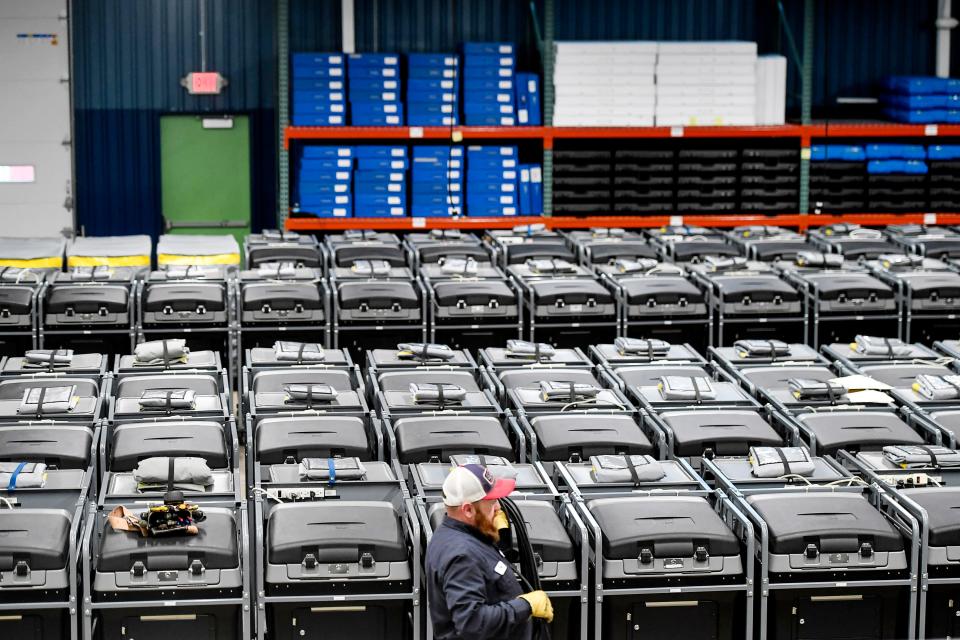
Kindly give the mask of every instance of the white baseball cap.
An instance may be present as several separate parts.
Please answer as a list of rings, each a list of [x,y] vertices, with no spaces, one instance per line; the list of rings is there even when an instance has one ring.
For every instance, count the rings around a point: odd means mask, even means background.
[[[444,505],[453,507],[482,500],[494,500],[508,496],[515,489],[515,480],[511,478],[501,478],[495,479],[489,470],[482,465],[474,464],[454,467],[445,480],[442,486]]]

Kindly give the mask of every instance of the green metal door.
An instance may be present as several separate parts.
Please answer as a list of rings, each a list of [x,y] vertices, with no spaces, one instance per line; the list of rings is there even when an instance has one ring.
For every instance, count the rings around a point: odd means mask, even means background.
[[[250,146],[248,116],[218,116],[165,115],[160,118],[161,140],[161,183],[165,233],[202,234],[234,234],[242,245],[243,237],[250,232],[251,205]]]

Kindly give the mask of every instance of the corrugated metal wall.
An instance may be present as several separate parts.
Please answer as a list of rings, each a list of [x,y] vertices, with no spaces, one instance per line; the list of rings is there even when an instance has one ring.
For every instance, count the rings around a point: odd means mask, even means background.
[[[76,0],[72,3],[75,98],[75,118],[78,221],[88,235],[148,233],[154,236],[161,232],[159,117],[165,113],[243,113],[251,115],[254,227],[274,219],[276,195],[275,126],[275,80],[274,9],[271,2],[259,0],[206,0],[207,69],[221,71],[230,83],[220,96],[189,96],[178,80],[190,71],[201,70],[198,0]]]
[[[208,66],[225,73],[231,85],[217,98],[189,97],[177,82],[181,76],[200,67],[197,0],[73,0],[75,72],[78,218],[88,234],[160,232],[159,114],[171,112],[220,112],[249,113],[253,119],[254,225],[272,224],[276,198],[275,107],[275,3],[270,0],[207,0]],[[814,115],[825,116],[839,96],[875,96],[878,80],[892,73],[929,73],[933,72],[936,0],[816,0]],[[774,0],[555,0],[556,39],[743,39],[759,41],[761,52],[790,53]],[[355,0],[357,51],[408,51],[451,50],[466,40],[509,40],[520,44],[522,66],[538,66],[532,27],[531,3],[526,0]],[[338,50],[340,45],[340,0],[290,0],[290,50]],[[802,44],[803,0],[781,0],[799,48]],[[790,60],[790,105],[798,105],[799,78]],[[960,42],[953,47],[954,75],[960,76]],[[542,0],[534,0],[537,15],[543,20]]]

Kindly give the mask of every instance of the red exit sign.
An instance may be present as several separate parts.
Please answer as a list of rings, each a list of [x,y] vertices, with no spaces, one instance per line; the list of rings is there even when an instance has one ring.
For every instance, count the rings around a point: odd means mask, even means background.
[[[224,87],[228,84],[226,80],[219,72],[192,72],[181,80],[181,85],[185,87],[191,95],[218,95]]]

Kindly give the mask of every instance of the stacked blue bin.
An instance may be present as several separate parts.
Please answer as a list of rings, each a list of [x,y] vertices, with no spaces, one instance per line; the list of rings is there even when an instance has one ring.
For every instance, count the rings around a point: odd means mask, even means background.
[[[517,124],[523,126],[538,126],[542,125],[540,91],[540,84],[538,75],[533,73],[516,73],[514,92],[515,94]]]
[[[352,197],[351,193],[353,160],[353,149],[348,146],[309,146],[303,148],[297,174],[297,189],[294,212],[301,214],[327,218],[350,217],[352,213]]]
[[[455,126],[459,124],[459,89],[460,85],[459,58],[455,53],[413,53],[407,55],[406,108],[407,125],[412,126]]]
[[[522,216],[537,216],[543,214],[542,169],[541,164],[521,164],[518,171],[518,213]]]
[[[451,217],[463,214],[464,200],[464,150],[462,146],[414,146],[412,152],[410,212],[412,217]]]
[[[382,53],[367,53],[365,54],[353,54],[348,57],[348,76],[350,95],[351,124],[355,126],[399,126],[404,124],[404,112],[401,98],[400,75],[400,54]]]
[[[944,123],[960,123],[960,79],[956,79],[920,76],[894,76],[886,79],[884,86],[885,92],[882,100],[885,114],[893,120],[901,122],[917,124]]]
[[[870,144],[866,146],[867,170],[867,206],[870,211],[879,212],[909,212],[926,210],[928,203],[926,184],[928,169],[926,161],[926,150],[923,145],[903,144]]]
[[[932,145],[927,148],[928,180],[930,204],[930,210],[938,212],[955,212],[960,210],[960,145],[950,144],[946,145]]]
[[[514,89],[516,59],[514,45],[509,43],[485,42],[476,42],[464,44],[463,71],[463,102],[464,123],[469,126],[511,126],[516,124]]]
[[[515,216],[519,214],[518,197],[518,150],[516,146],[469,146],[467,150],[466,166],[467,170],[466,194],[467,198],[467,215],[472,216],[497,217]]]
[[[298,53],[292,55],[292,123],[296,126],[343,126],[347,124],[346,101],[346,80],[343,54],[333,53]]]
[[[354,147],[355,172],[353,177],[354,217],[368,217],[381,218],[406,216],[406,176],[409,163],[406,146],[392,146],[372,145]]]

